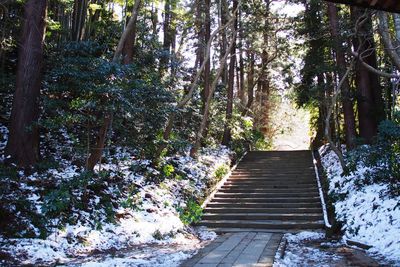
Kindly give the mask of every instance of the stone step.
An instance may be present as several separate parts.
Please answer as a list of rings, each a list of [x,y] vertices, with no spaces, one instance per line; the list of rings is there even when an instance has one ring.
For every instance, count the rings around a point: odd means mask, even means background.
[[[205,213],[202,217],[203,220],[254,220],[258,221],[263,220],[268,220],[291,221],[295,220],[298,221],[319,221],[323,220],[322,213],[294,214],[289,213],[285,214],[283,213],[279,214],[267,213],[233,213],[227,214],[221,213]]]
[[[235,174],[231,174],[230,178],[245,178],[243,179],[250,178],[257,178],[266,179],[270,178],[281,179],[306,179],[315,180],[315,175],[305,174],[294,174],[296,175],[290,174],[278,174],[280,173],[274,174],[255,174],[257,173],[251,174],[252,173],[246,174],[241,173],[237,173]]]
[[[270,220],[257,221],[237,220],[203,220],[195,225],[203,226],[221,228],[245,228],[268,229],[323,229],[324,225],[323,221],[292,221]]]
[[[264,180],[260,181],[248,181],[232,180],[228,180],[223,184],[226,185],[257,185],[260,187],[272,185],[294,186],[301,185],[305,185],[310,186],[315,185],[318,183],[315,181],[293,181],[289,182],[285,181],[268,181]]]
[[[318,192],[308,192],[300,193],[296,192],[292,193],[284,192],[286,193],[258,193],[260,192],[253,193],[247,192],[249,193],[234,193],[228,192],[230,193],[224,192],[219,192],[215,194],[215,198],[283,198],[304,197],[319,197]]]
[[[293,164],[295,163],[289,164],[285,164],[274,162],[270,162],[250,163],[244,163],[242,162],[238,164],[237,168],[242,169],[246,168],[249,169],[267,169],[265,168],[272,169],[277,169],[284,168],[290,170],[305,170],[314,169],[314,165],[309,163],[305,164],[306,163],[299,163]]]
[[[290,189],[302,189],[310,191],[314,190],[318,190],[316,184],[318,183],[312,184],[282,184],[284,183],[278,184],[262,184],[264,185],[256,184],[229,184],[225,183],[221,188],[226,189]]]
[[[284,167],[280,168],[276,168],[276,169],[264,167],[265,168],[240,168],[239,166],[232,172],[235,173],[270,173],[275,174],[273,173],[292,174],[299,174],[308,173],[313,174],[314,172],[314,168],[300,169],[293,169]]]
[[[229,188],[223,187],[217,192],[226,193],[305,193],[314,192],[316,188],[314,188],[310,190],[306,190],[301,188],[297,188],[289,189],[285,188],[281,189],[282,188],[275,189],[271,188],[267,189],[256,187],[258,188],[244,188],[240,187],[236,188]]]
[[[321,207],[315,208],[302,208],[304,207],[296,208],[248,208],[250,207],[242,208],[234,208],[230,207],[228,208],[220,207],[222,208],[216,207],[208,207],[204,209],[205,214],[206,213],[216,213],[220,214],[241,213],[261,213],[282,214],[304,214],[321,213],[322,211]]]
[[[233,208],[231,209],[240,208],[257,208],[261,209],[280,208],[294,209],[299,208],[321,208],[321,204],[319,202],[307,203],[303,202],[291,203],[268,203],[250,202],[252,201],[239,203],[219,202],[213,201],[208,204],[207,207],[212,208],[221,208],[228,209]]]
[[[315,181],[315,179],[310,178],[306,178],[298,177],[300,178],[281,177],[255,177],[257,176],[251,177],[246,177],[240,176],[242,177],[238,177],[234,176],[236,177],[229,177],[228,180],[233,181],[233,180],[236,181],[284,181],[288,182],[303,181]]]
[[[221,203],[262,203],[266,204],[273,203],[319,203],[320,199],[319,197],[282,197],[284,198],[275,197],[251,198],[224,198],[216,197],[214,198],[213,198],[212,202]]]

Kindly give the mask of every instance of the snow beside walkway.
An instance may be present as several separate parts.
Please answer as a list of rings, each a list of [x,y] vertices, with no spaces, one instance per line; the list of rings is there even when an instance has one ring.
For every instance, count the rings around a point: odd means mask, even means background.
[[[21,264],[43,264],[66,263],[74,258],[100,252],[115,251],[141,244],[162,244],[169,246],[173,244],[184,245],[189,252],[171,251],[165,255],[154,252],[154,255],[147,255],[146,259],[141,259],[135,255],[132,259],[105,258],[98,262],[88,263],[84,266],[122,266],[137,263],[143,266],[165,266],[160,263],[166,261],[168,266],[173,266],[190,256],[203,240],[215,239],[216,234],[202,230],[196,233],[193,229],[183,224],[179,216],[178,207],[185,208],[188,192],[194,197],[204,198],[209,184],[215,183],[215,171],[222,166],[229,166],[231,162],[232,152],[223,146],[213,149],[204,149],[196,160],[186,155],[179,156],[169,159],[177,165],[179,170],[187,176],[180,179],[167,179],[160,183],[147,182],[144,176],[133,171],[135,165],[145,166],[147,172],[153,172],[154,176],[159,175],[157,171],[151,168],[148,161],[136,160],[130,155],[121,150],[118,157],[109,164],[102,164],[101,169],[116,172],[123,173],[124,183],[135,185],[139,191],[136,196],[139,201],[137,208],[123,208],[120,204],[119,208],[114,208],[116,213],[116,223],[104,223],[104,217],[100,228],[96,230],[88,212],[80,211],[74,211],[79,218],[79,223],[75,225],[67,225],[61,229],[53,228],[52,234],[44,240],[37,238],[8,239],[0,236],[0,252],[5,253]],[[37,173],[21,180],[21,188],[29,195],[28,199],[36,208],[38,213],[42,213],[43,198],[39,195],[40,189],[28,185],[29,181],[40,179]],[[75,166],[62,162],[62,168],[47,171],[46,175],[51,175],[65,181],[79,174],[81,170]],[[95,196],[90,203],[98,203],[99,199]],[[109,193],[113,194],[114,188],[108,187]],[[130,196],[122,194],[121,201]],[[57,226],[57,222],[55,219],[52,225]],[[38,233],[39,229],[33,229]]]
[[[389,259],[400,263],[400,197],[389,197],[387,193],[388,189],[387,185],[383,184],[378,184],[357,186],[356,182],[364,178],[367,168],[359,164],[356,172],[348,176],[342,176],[342,169],[336,155],[325,147],[321,147],[320,151],[323,166],[327,174],[329,181],[329,194],[339,199],[335,203],[336,219],[343,222],[344,238],[370,245],[372,247],[368,252],[375,253],[380,253]]]
[[[316,267],[329,266],[342,266],[337,264],[343,263],[343,257],[329,250],[322,249],[315,245],[322,241],[326,238],[324,233],[312,232],[305,231],[297,234],[285,234],[283,238],[287,241],[283,259],[281,259],[279,253],[276,253],[274,267],[301,267],[306,266],[310,267],[312,266]],[[337,246],[333,243],[326,243],[325,246]]]

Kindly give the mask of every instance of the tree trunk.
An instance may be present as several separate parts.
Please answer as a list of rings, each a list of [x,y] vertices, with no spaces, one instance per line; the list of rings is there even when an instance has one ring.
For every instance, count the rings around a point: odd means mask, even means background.
[[[165,0],[164,8],[164,12],[163,33],[163,51],[162,55],[160,59],[160,73],[162,74],[166,70],[170,60],[171,48],[172,37],[171,34],[171,1],[174,1],[172,0]]]
[[[25,5],[25,10],[24,25],[22,31],[21,45],[19,49],[19,55],[16,82],[16,86],[11,115],[11,121],[9,139],[6,147],[5,154],[11,156],[11,160],[23,168],[35,164],[39,158],[39,131],[38,127],[39,109],[39,100],[42,77],[43,48],[44,42],[45,24],[47,0],[29,0]]]
[[[106,140],[108,130],[112,122],[112,116],[111,114],[107,114],[104,118],[104,120],[97,137],[96,144],[95,146],[91,148],[91,152],[90,155],[87,160],[87,164],[86,169],[89,170],[93,170],[96,165],[100,160],[102,156]]]
[[[393,14],[394,23],[396,35],[397,44],[399,44],[400,42],[400,14]]]
[[[355,147],[356,133],[355,117],[353,108],[353,104],[351,100],[350,84],[347,78],[346,78],[341,88],[343,112],[344,116],[344,127],[346,144],[348,149],[351,149]],[[328,13],[330,24],[330,28],[332,39],[334,42],[336,61],[337,66],[339,75],[339,81],[343,78],[346,71],[346,61],[345,57],[344,50],[341,44],[341,36],[339,30],[339,25],[338,12],[335,4],[328,2]]]
[[[253,52],[250,47],[249,50],[247,54],[247,56],[249,60],[249,64],[247,76],[247,100],[246,109],[242,112],[242,116],[244,116],[248,114],[248,113],[251,109],[254,99],[254,75],[255,71],[254,60],[255,62],[254,52]]]
[[[205,19],[204,26],[204,44],[207,44],[210,39],[211,29],[211,23],[210,10],[211,4],[210,0],[205,0],[204,3],[204,15]],[[211,66],[211,62],[210,58],[202,59],[207,61],[206,62],[204,72],[204,88],[202,94],[203,103],[203,107],[204,107],[206,100],[209,94],[210,88],[210,78]],[[205,52],[203,52],[203,55],[205,55]]]
[[[131,27],[130,28],[127,33],[127,35],[124,39],[123,45],[121,53],[122,59],[122,63],[125,64],[131,64],[133,60],[134,54],[134,48],[136,37],[136,27],[139,10],[141,4],[141,0],[135,0],[135,1],[131,17],[128,22],[127,27]]]
[[[136,0],[132,12],[132,16],[128,23],[120,39],[117,47],[113,57],[113,63],[121,62],[125,64],[128,64],[123,62],[131,62],[132,60],[128,51],[124,50],[125,46],[128,42],[134,42],[130,39],[132,36],[132,32],[136,32],[136,23],[140,5],[142,0]],[[103,152],[107,134],[108,130],[111,125],[113,115],[114,114],[110,113],[105,114],[103,124],[97,136],[97,140],[95,145],[90,154],[87,160],[87,170],[92,171],[95,166],[100,160]]]
[[[390,34],[390,31],[388,21],[388,16],[386,12],[378,12],[379,22],[378,26],[378,30],[382,38],[382,42],[383,42],[386,54],[388,55],[391,60],[393,64],[397,69],[398,70],[400,70],[400,57],[396,50],[396,48],[393,44]]]
[[[263,46],[264,48],[262,52],[262,67],[260,79],[261,92],[260,97],[260,122],[261,130],[265,136],[268,132],[269,116],[269,104],[270,84],[269,77],[267,69],[269,58],[269,54],[267,48],[269,45],[269,20],[270,4],[270,0],[265,0],[265,6],[266,4],[264,18],[263,41]]]
[[[379,78],[376,74],[369,72],[367,68],[359,61],[358,61],[355,68],[356,72],[357,102],[359,125],[359,129],[360,137],[364,139],[369,144],[377,134],[378,124],[384,117],[384,108],[382,96],[382,90],[379,82]],[[366,17],[363,24],[356,26],[357,30],[357,37],[353,38],[353,43],[354,47],[364,62],[376,69],[377,67],[377,63],[374,40],[371,32],[372,26],[372,22],[370,17]],[[352,7],[351,10],[353,21],[357,21],[364,13],[364,9]]]
[[[232,41],[230,53],[229,71],[228,78],[227,98],[226,115],[226,122],[223,135],[222,144],[228,146],[231,141],[231,124],[233,113],[233,100],[234,86],[234,82],[236,66],[236,39],[237,37],[236,34],[232,36]],[[238,7],[238,0],[233,0],[233,10],[236,10]],[[234,30],[236,33],[238,27],[237,20],[237,13],[236,18],[234,22]]]
[[[226,0],[220,0],[220,23],[221,25],[225,25],[228,19],[227,20],[228,9],[228,5]],[[224,56],[227,48],[227,34],[225,29],[221,32],[220,51],[221,49],[220,55],[220,59]],[[228,81],[228,69],[225,65],[222,76],[222,83],[223,85],[227,85]]]
[[[203,72],[205,67],[206,62],[202,58],[199,54],[201,50],[198,49],[196,58],[196,62],[199,61],[200,67],[197,71],[189,90],[182,100],[178,102],[176,108],[179,109],[184,107],[191,99],[194,93],[198,86],[198,83]],[[176,115],[175,113],[171,113],[168,119],[163,135],[164,142],[159,146],[155,155],[155,159],[157,162],[159,158],[164,149],[167,147],[167,143],[170,137],[174,123]],[[204,58],[206,60],[210,59],[211,51],[211,46],[213,40],[219,32],[221,32],[231,25],[234,21],[235,17],[233,17],[224,25],[222,25],[215,30],[213,32],[206,46]],[[222,58],[219,63],[225,64],[227,58]],[[230,54],[226,53],[226,57]],[[222,72],[224,68],[220,68]],[[237,9],[234,13],[236,14]],[[204,130],[205,127],[201,128]]]
[[[72,30],[71,32],[73,41],[81,41],[84,35],[84,28],[87,15],[88,5],[89,0],[75,0],[74,3],[73,13],[72,20]]]
[[[246,105],[245,96],[246,95],[245,88],[245,77],[244,79],[245,73],[245,67],[243,55],[243,43],[244,35],[243,30],[240,9],[239,11],[239,80],[239,85],[240,83],[239,92],[239,97],[242,108]]]
[[[214,80],[210,88],[210,92],[207,99],[203,114],[203,116],[198,132],[197,132],[195,141],[190,151],[190,155],[191,157],[195,157],[197,155],[203,136],[202,136],[205,130],[209,117],[209,111],[213,94],[217,85],[219,79],[223,72],[223,70],[226,64],[225,63],[235,42],[236,31],[234,31],[232,35],[232,41],[229,47],[224,56],[220,61],[219,68],[214,78]],[[237,13],[237,8],[234,13],[235,17]]]

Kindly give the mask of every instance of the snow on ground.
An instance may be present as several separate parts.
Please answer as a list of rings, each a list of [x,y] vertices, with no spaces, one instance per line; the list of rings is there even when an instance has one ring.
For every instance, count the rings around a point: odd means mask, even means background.
[[[344,238],[366,244],[372,246],[369,253],[379,253],[391,260],[397,262],[400,266],[400,197],[389,197],[387,193],[388,189],[386,184],[377,184],[358,186],[354,183],[363,179],[367,169],[359,164],[356,172],[346,176],[342,176],[342,170],[337,157],[333,152],[325,147],[323,147],[319,150],[322,157],[322,163],[327,175],[329,182],[329,194],[332,196],[340,196],[335,203],[336,219],[343,222]]]
[[[287,241],[283,260],[278,253],[275,257],[274,267],[294,267],[313,266],[317,267],[330,266],[344,266],[342,265],[336,265],[344,262],[344,257],[326,249],[321,249],[320,242],[324,241],[325,235],[324,233],[314,232],[309,232],[305,231],[297,234],[285,234],[284,237]],[[324,242],[325,247],[336,246],[336,244]]]
[[[166,246],[179,245],[187,251],[170,251],[164,254],[155,251],[146,256],[131,255],[125,259],[119,258],[101,258],[102,265],[95,259],[93,263],[88,262],[83,266],[133,266],[137,263],[147,262],[145,266],[156,266],[162,261],[170,261],[172,266],[192,255],[194,250],[206,239],[214,239],[216,234],[202,230],[197,233],[191,228],[182,223],[178,210],[185,208],[188,195],[200,199],[205,197],[208,187],[216,182],[214,173],[219,167],[231,165],[232,152],[224,147],[213,148],[204,149],[196,160],[186,154],[167,159],[181,175],[175,179],[166,179],[161,182],[152,182],[147,180],[142,172],[150,173],[153,178],[161,175],[158,171],[152,168],[147,160],[137,160],[131,155],[121,149],[111,162],[97,166],[97,170],[107,170],[110,176],[117,175],[124,177],[121,183],[134,186],[137,190],[132,194],[123,191],[118,202],[124,202],[130,204],[113,207],[116,219],[115,223],[105,222],[105,215],[100,215],[101,227],[97,227],[92,218],[93,213],[80,210],[74,211],[79,219],[77,224],[68,224],[59,228],[57,219],[50,220],[50,224],[54,225],[49,236],[44,240],[37,238],[7,238],[0,236],[0,254],[6,255],[19,264],[42,264],[67,263],[76,258],[104,251],[117,251],[134,246],[146,244],[152,246],[159,244]],[[43,213],[44,198],[39,194],[39,189],[31,185],[33,181],[42,179],[43,174],[34,173],[26,178],[21,171],[21,189],[24,193],[29,194],[28,199],[36,209],[38,214]],[[67,162],[61,162],[61,167],[57,169],[50,169],[43,175],[52,177],[63,181],[67,181],[78,175],[83,170]],[[94,207],[101,201],[96,195],[92,195],[89,203]],[[115,194],[115,185],[109,185],[106,191],[110,195]],[[33,231],[39,235],[39,230],[32,225]],[[76,199],[81,199],[79,194]]]
[[[2,151],[4,150],[8,139],[8,128],[3,125],[0,124],[0,163],[4,160]]]

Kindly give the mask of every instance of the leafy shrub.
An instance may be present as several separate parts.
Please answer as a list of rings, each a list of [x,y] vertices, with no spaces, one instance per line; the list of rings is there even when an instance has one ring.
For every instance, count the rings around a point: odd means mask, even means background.
[[[190,225],[190,224],[198,222],[201,218],[203,214],[203,211],[201,207],[195,200],[191,199],[189,199],[184,209],[178,207],[177,210],[179,213],[181,221],[186,225]]]
[[[362,146],[350,152],[348,156],[349,166],[349,172],[354,172],[359,167],[360,163],[369,168],[362,179],[358,180],[357,182],[360,187],[367,184],[380,183],[385,183],[389,185],[389,193],[394,196],[400,196],[400,112],[397,112],[392,121],[388,120],[381,122],[379,126],[379,130],[376,142],[374,144],[367,146]]]
[[[171,176],[174,172],[175,171],[174,167],[170,164],[167,164],[163,166],[162,172],[165,177],[171,177]]]
[[[223,165],[216,169],[214,174],[215,178],[219,181],[220,180],[229,172],[229,168],[228,166],[224,164],[225,165]]]

